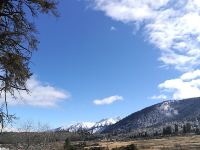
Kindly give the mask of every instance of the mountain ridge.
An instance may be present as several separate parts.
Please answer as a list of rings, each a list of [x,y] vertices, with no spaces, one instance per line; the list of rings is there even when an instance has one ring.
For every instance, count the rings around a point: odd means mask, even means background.
[[[133,113],[122,119],[118,122],[115,124],[109,126],[102,131],[102,133],[121,132],[130,132],[135,130],[148,128],[158,126],[163,126],[167,124],[169,124],[173,122],[179,124],[183,124],[183,122],[189,122],[187,121],[193,122],[200,121],[200,97],[194,97],[196,98],[192,98],[180,100],[170,100],[161,102],[145,108],[136,112]]]

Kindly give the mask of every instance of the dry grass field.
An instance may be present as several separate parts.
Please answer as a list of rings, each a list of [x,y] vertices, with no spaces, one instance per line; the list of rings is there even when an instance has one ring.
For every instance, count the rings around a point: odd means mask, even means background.
[[[81,147],[76,150],[85,149],[85,150],[93,148],[92,150],[95,150],[93,146],[108,148],[110,150],[114,149],[112,148],[117,148],[128,145],[133,144],[139,149],[137,150],[200,150],[200,135],[188,135],[186,136],[181,136],[165,137],[157,139],[150,139],[146,140],[142,139],[130,141],[124,141],[108,142],[104,141],[100,142],[88,141],[84,141],[84,143],[88,146],[86,147]],[[64,145],[64,141],[59,141],[61,142],[56,142],[46,143],[46,145],[38,144],[40,145],[32,145],[26,150],[64,150],[63,145]],[[16,148],[16,145],[10,144],[0,144],[0,149],[3,147],[11,149],[9,150],[15,149],[22,150],[25,148],[19,145]],[[74,145],[75,145],[79,143],[83,143],[83,141],[75,141],[71,143]]]
[[[184,136],[178,137],[180,136],[174,137],[167,137],[159,139],[140,140],[131,141],[127,142],[102,142],[98,143],[99,145],[103,147],[107,147],[110,149],[127,145],[134,144],[138,147],[139,150],[200,150],[200,135],[193,135],[189,136]]]

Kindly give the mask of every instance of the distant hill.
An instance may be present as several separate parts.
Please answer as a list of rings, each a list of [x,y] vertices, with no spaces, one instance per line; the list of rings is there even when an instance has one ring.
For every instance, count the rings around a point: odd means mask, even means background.
[[[181,100],[177,100],[165,101],[151,106],[143,109],[128,116],[116,123],[105,128],[102,132],[102,133],[123,132],[128,132],[140,129],[143,129],[153,127],[160,127],[171,123],[183,124],[184,122],[188,122],[188,121],[199,125],[200,117],[200,99],[199,97],[197,98],[193,98]]]

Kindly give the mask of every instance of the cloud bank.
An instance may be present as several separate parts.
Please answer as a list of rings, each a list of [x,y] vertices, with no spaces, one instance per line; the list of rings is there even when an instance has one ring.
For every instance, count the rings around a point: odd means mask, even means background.
[[[112,96],[101,99],[97,99],[92,102],[96,105],[108,105],[113,103],[117,101],[123,100],[123,97],[122,96],[114,95],[116,96]]]
[[[114,20],[122,22],[139,26],[145,34],[145,40],[146,40],[160,50],[160,55],[158,60],[161,61],[164,67],[171,68],[183,72],[183,76],[169,80],[168,80],[158,85],[158,87],[161,91],[161,95],[151,97],[154,99],[165,99],[169,98],[178,99],[200,96],[200,78],[199,76],[200,72],[199,68],[200,62],[200,27],[199,29],[200,21],[200,0],[89,0],[91,3],[94,10],[101,11],[107,16]]]
[[[90,0],[92,3],[95,10],[103,11],[107,16],[112,18],[112,19],[126,23],[135,23],[143,25],[145,29],[143,29],[147,36],[146,39],[156,47],[160,49],[161,53],[159,60],[163,62],[166,67],[170,66],[178,70],[183,71],[189,71],[196,68],[200,63],[200,50],[199,46],[200,42],[200,30],[199,26],[200,22],[200,4],[199,0],[141,0]]]
[[[55,107],[61,101],[68,99],[70,96],[71,95],[67,92],[63,90],[57,88],[53,86],[44,84],[36,79],[37,78],[31,78],[31,79],[27,81],[27,88],[31,91],[28,93],[24,91],[21,91],[20,94],[17,92],[15,92],[16,99],[12,97],[12,96],[8,94],[7,100],[10,105],[27,105],[41,107]],[[4,101],[4,97],[3,96],[0,100],[1,101],[3,102]]]

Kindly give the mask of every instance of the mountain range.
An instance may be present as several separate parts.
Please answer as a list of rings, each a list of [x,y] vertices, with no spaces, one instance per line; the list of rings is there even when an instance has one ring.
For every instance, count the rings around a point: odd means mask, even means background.
[[[56,131],[54,132],[61,131],[76,132],[84,130],[85,131],[87,131],[91,133],[99,133],[103,131],[104,129],[113,124],[117,123],[120,119],[120,117],[116,117],[118,118],[113,118],[103,119],[97,122],[82,122],[70,125],[71,126],[62,126],[53,130]]]

